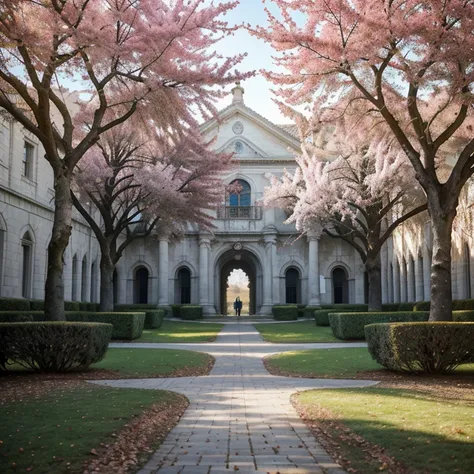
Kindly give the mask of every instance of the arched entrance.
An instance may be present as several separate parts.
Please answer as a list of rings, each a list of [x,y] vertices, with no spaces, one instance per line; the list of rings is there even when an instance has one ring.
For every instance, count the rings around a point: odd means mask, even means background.
[[[299,304],[301,301],[301,288],[300,275],[298,269],[290,266],[285,273],[285,303],[290,304]]]
[[[348,282],[347,275],[345,269],[341,267],[336,267],[332,272],[333,294],[333,302],[336,304],[349,303],[349,299]]]
[[[178,304],[191,304],[191,274],[190,270],[186,267],[181,267],[177,274],[176,285],[177,285],[175,289],[176,300]]]
[[[216,286],[219,290],[216,303],[218,313],[223,314],[227,314],[227,282],[231,272],[237,269],[241,269],[247,276],[249,280],[249,314],[257,314],[263,303],[263,291],[262,284],[263,276],[260,261],[254,253],[248,250],[229,250],[222,255],[218,260],[216,266]]]

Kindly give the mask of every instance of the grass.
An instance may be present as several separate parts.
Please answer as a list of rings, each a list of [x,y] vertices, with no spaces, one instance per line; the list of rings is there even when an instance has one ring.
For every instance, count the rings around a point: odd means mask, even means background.
[[[255,324],[256,329],[260,332],[265,341],[276,343],[313,343],[336,342],[341,342],[340,340],[334,337],[330,327],[324,327],[316,326],[314,321],[304,321],[300,322],[273,324]]]
[[[268,370],[272,373],[292,376],[305,377],[338,378],[356,378],[360,372],[368,371],[385,370],[383,367],[373,360],[366,348],[335,348],[333,349],[318,349],[286,352],[266,357],[265,364]],[[474,364],[467,364],[457,368],[455,373],[474,372]]]
[[[141,337],[132,342],[177,343],[191,343],[210,342],[214,341],[223,327],[223,324],[211,323],[179,322],[165,320],[161,328],[152,330],[144,330]]]
[[[142,413],[143,409],[157,403],[166,404],[172,403],[176,395],[170,392],[154,390],[120,389],[86,384],[68,390],[51,392],[41,398],[12,402],[0,410],[0,473],[29,472],[40,474],[71,472],[82,472],[81,466],[84,461],[91,458],[90,451],[100,447],[100,443],[111,443],[114,439],[111,435],[121,429],[128,421]]]
[[[118,371],[121,375],[141,377],[150,376],[176,376],[181,371],[185,370],[190,372],[195,371],[205,372],[210,365],[213,359],[209,354],[194,351],[167,349],[142,349],[138,348],[128,349],[109,348],[104,359],[100,362],[91,366],[93,368],[97,368]]]
[[[322,427],[327,434],[338,441],[338,449],[350,462],[351,467],[366,474],[374,474],[387,468],[380,462],[368,462],[367,452],[372,452],[370,448],[360,443],[360,438],[357,442],[347,443],[349,435],[339,423],[331,423],[335,420],[341,422],[357,436],[361,436],[370,443],[382,447],[385,453],[412,469],[410,472],[455,473],[474,472],[473,440],[474,436],[474,406],[471,400],[446,400],[424,393],[401,389],[369,388],[371,389],[314,390],[301,393],[292,398],[304,413],[305,418],[313,422],[322,422]],[[393,472],[402,472],[398,467]]]

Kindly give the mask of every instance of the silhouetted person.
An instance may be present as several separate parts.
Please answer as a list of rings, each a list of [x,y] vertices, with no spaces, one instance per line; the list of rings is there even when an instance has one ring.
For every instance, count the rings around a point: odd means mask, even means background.
[[[234,310],[236,311],[236,315],[239,316],[240,316],[242,307],[242,302],[240,299],[240,297],[237,297],[234,303]]]

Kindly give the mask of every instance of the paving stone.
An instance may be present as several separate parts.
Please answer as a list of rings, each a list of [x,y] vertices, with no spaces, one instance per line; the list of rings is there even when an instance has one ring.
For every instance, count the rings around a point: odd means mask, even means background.
[[[252,325],[243,323],[227,324],[213,343],[195,344],[113,343],[109,347],[166,348],[192,350],[209,353],[215,356],[216,362],[209,376],[153,379],[135,379],[91,382],[115,387],[171,390],[186,395],[190,401],[190,405],[178,424],[139,474],[216,474],[236,472],[240,474],[252,473],[309,474],[340,474],[344,472],[331,458],[300,419],[290,402],[290,396],[297,391],[330,387],[345,388],[370,386],[377,382],[350,380],[311,379],[271,376],[265,369],[262,358],[267,355],[284,351],[340,347],[366,347],[364,343],[306,344],[266,344]]]

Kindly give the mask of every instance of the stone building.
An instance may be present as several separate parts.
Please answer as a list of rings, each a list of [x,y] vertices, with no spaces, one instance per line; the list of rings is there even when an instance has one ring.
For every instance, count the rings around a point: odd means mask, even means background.
[[[300,148],[294,125],[275,125],[245,104],[243,88],[238,84],[232,91],[231,104],[220,112],[220,121],[212,120],[202,125],[202,132],[207,138],[215,137],[216,150],[236,153],[232,172],[222,178],[226,184],[238,180],[242,188],[241,194],[226,198],[215,214],[215,232],[211,235],[191,226],[181,242],[169,241],[163,236],[138,240],[129,247],[118,264],[114,278],[116,303],[155,303],[164,307],[174,303],[190,303],[203,305],[205,314],[225,313],[227,278],[234,269],[242,269],[249,278],[250,313],[270,314],[272,305],[282,303],[297,303],[315,305],[322,303],[364,303],[368,294],[363,266],[358,254],[344,242],[324,236],[297,237],[294,226],[283,224],[286,217],[282,210],[261,208],[259,201],[268,182],[266,173],[278,174],[295,167],[294,155]],[[48,243],[51,231],[53,213],[52,173],[38,141],[20,125],[4,115],[0,117],[0,296],[43,298]],[[385,246],[382,253],[383,298],[386,302],[417,301],[429,298],[430,234],[428,225],[421,225],[414,234],[401,228]],[[71,240],[65,256],[66,300],[99,301],[99,249],[91,229],[76,212]],[[468,233],[462,243],[454,250],[453,287],[455,298],[469,298],[474,290],[471,274],[473,236]]]

